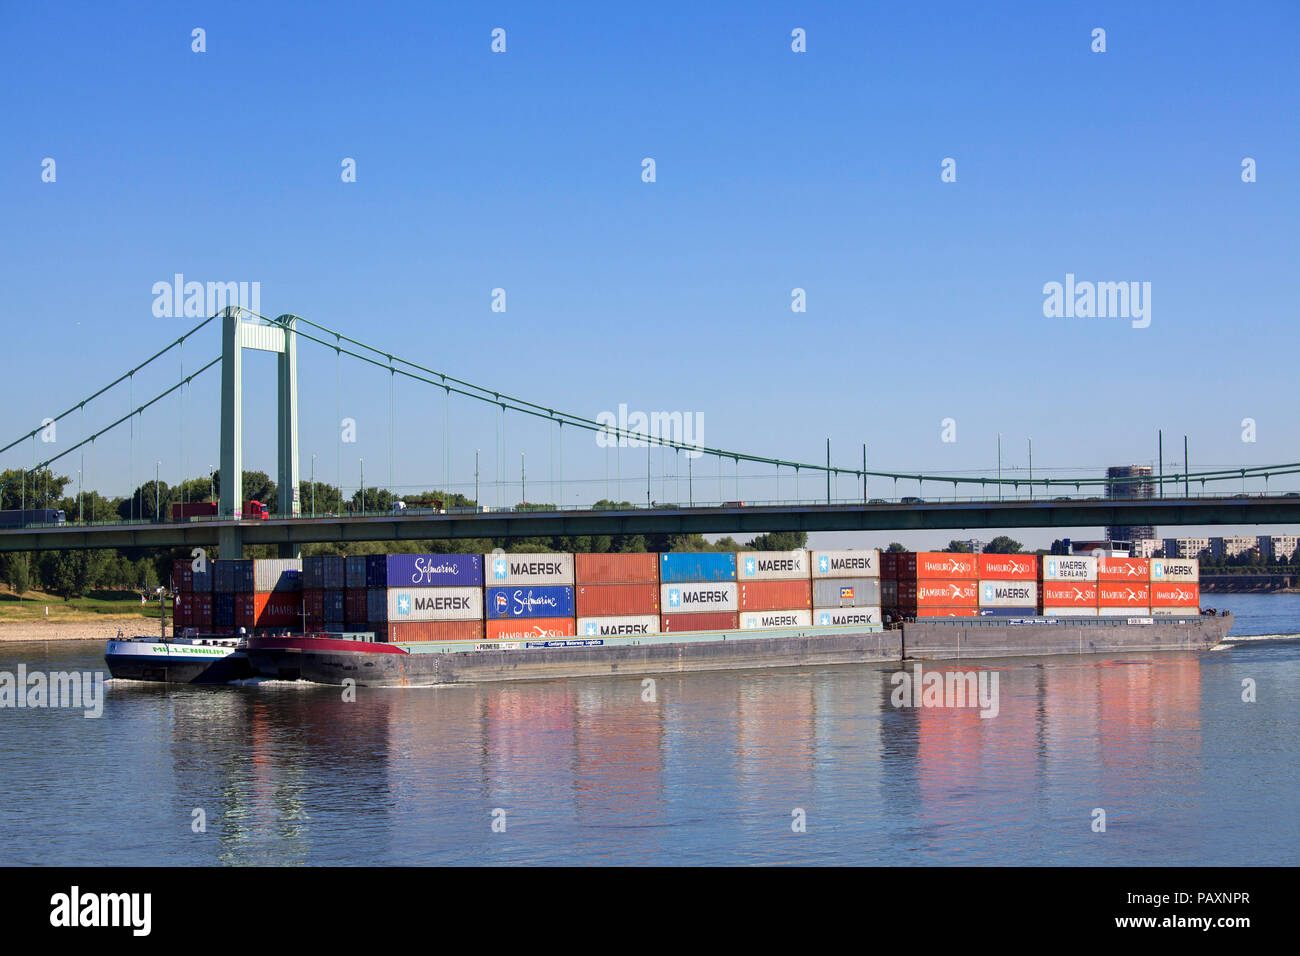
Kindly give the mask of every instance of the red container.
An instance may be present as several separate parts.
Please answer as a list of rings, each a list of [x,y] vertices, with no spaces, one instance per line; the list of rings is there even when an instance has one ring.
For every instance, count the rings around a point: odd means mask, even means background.
[[[655,553],[640,553],[586,554],[575,554],[575,583],[580,586],[586,584],[659,584],[659,555]],[[578,616],[584,616],[580,610]]]
[[[1147,608],[1151,606],[1151,588],[1149,583],[1098,582],[1098,603],[1100,607],[1126,607]]]
[[[190,626],[202,631],[210,631],[213,625],[213,595],[209,593],[197,593],[186,596],[189,601],[190,611]]]
[[[916,618],[958,618],[979,617],[978,608],[965,607],[929,607],[916,609],[915,614]]]
[[[367,601],[367,591],[363,588],[352,588],[345,591],[344,619],[347,624],[354,624],[361,625],[366,623],[368,618]]]
[[[252,628],[256,626],[255,594],[248,593],[234,595],[234,627]]]
[[[980,554],[977,558],[978,576],[980,580],[1000,581],[1005,580],[1023,580],[1036,581],[1038,577],[1038,556],[1034,555]]]
[[[470,643],[483,641],[484,637],[484,621],[466,621],[416,622],[397,622],[386,625],[386,639],[388,643],[421,642]]]
[[[880,566],[882,579],[896,579],[898,575],[898,552],[881,551]]]
[[[593,585],[580,585],[575,588],[576,617],[589,617],[659,614],[659,586],[655,584],[597,584]]]
[[[894,552],[894,559],[896,575],[900,580],[906,578],[915,578],[917,569],[917,553],[913,552]]]
[[[952,579],[975,580],[978,576],[976,556],[972,554],[937,552],[917,552],[915,556],[915,563],[912,569],[907,572],[907,576],[922,579]],[[904,574],[900,570],[900,578]]]
[[[905,597],[900,583],[899,607],[927,608],[978,607],[978,586],[974,580],[939,579],[941,580],[917,580],[914,590],[908,589],[908,593]]]
[[[305,618],[305,625],[306,629],[321,628],[324,623],[324,591],[319,589],[301,591]]]
[[[176,591],[192,592],[193,588],[193,579],[192,560],[185,558],[173,559],[171,587]]]
[[[811,582],[807,580],[790,581],[741,582],[739,586],[739,609],[743,611],[798,610],[811,608],[812,592]]]
[[[185,593],[176,593],[173,600],[172,617],[173,634],[184,628],[193,626],[193,620],[192,595]]]
[[[534,619],[516,619],[494,620],[486,622],[486,639],[516,642],[545,640],[575,636],[576,622],[574,618],[536,618]],[[391,629],[394,625],[389,624],[391,641]]]
[[[1094,582],[1042,582],[1040,586],[1040,606],[1045,607],[1098,607],[1098,585]]]
[[[260,592],[252,595],[254,610],[255,626],[259,628],[301,628],[303,622],[301,594],[293,592]],[[237,596],[236,607],[238,615],[239,599],[245,595]]]
[[[1099,556],[1097,574],[1099,581],[1149,582],[1150,577],[1150,561],[1145,558],[1135,558]]]
[[[1199,593],[1199,584],[1194,582],[1176,584],[1164,583],[1151,583],[1150,588],[1151,606],[1156,607],[1199,607],[1200,602]]]
[[[661,616],[661,633],[677,633],[695,631],[733,630],[739,628],[739,614],[730,612],[711,612],[707,613],[681,613]]]

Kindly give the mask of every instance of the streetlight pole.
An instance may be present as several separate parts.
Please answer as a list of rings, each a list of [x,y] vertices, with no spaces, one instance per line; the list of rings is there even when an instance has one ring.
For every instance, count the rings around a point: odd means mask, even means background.
[[[161,461],[156,459],[155,486],[155,522],[160,521],[160,501],[159,478]]]
[[[475,489],[474,502],[476,509],[480,507],[479,498],[479,465],[480,449],[476,448],[475,457],[475,465],[474,476],[475,480],[474,489]]]
[[[521,452],[521,504],[527,504],[526,495],[526,483],[525,460],[525,453]]]
[[[999,501],[1001,501],[1003,496],[1002,475],[1001,437],[999,432],[997,439],[997,467],[998,481]]]
[[[1033,491],[1032,458],[1032,438],[1028,438],[1028,454],[1029,488],[1030,500],[1033,500]]]
[[[315,491],[314,466],[317,455],[313,454],[311,457],[311,512],[313,519],[315,516]]]
[[[361,513],[364,517],[365,511],[365,500],[364,493],[365,489],[364,478],[364,459],[359,457],[360,473],[360,507]]]

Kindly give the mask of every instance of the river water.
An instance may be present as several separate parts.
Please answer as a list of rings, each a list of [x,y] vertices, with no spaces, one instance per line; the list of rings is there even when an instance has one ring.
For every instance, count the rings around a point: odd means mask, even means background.
[[[1300,643],[1263,643],[1224,651],[983,662],[999,679],[999,713],[987,720],[970,708],[895,708],[889,669],[850,666],[787,672],[695,674],[658,679],[651,701],[639,677],[420,689],[359,689],[356,702],[345,702],[339,689],[277,682],[214,689],[109,681],[101,719],[68,710],[0,709],[0,864],[1098,864],[1300,864]],[[1300,633],[1300,595],[1206,595],[1207,602],[1239,613],[1235,634]],[[0,644],[0,671],[102,669],[102,645],[83,642]],[[1254,683],[1256,702],[1242,702],[1246,679]],[[1093,832],[1097,809],[1105,811],[1106,832]]]

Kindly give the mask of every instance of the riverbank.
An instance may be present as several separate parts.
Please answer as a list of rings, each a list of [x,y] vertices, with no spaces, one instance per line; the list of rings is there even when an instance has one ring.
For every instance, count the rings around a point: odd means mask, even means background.
[[[124,635],[130,636],[159,633],[157,622],[136,616],[120,618],[95,617],[87,620],[73,621],[62,619],[0,623],[0,643],[84,640],[105,642],[115,636],[120,629]]]

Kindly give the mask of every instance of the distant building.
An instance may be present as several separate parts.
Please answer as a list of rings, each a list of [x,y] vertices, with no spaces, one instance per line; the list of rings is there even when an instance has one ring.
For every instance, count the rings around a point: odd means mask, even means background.
[[[1158,553],[1163,553],[1163,546],[1164,542],[1156,538],[1150,538],[1132,542],[1132,547],[1131,556],[1139,558],[1149,558],[1153,557]]]
[[[1107,469],[1107,479],[1106,496],[1112,499],[1150,499],[1154,497],[1153,471],[1150,465],[1128,465],[1126,466],[1112,466]],[[1106,530],[1106,537],[1112,541],[1128,541],[1136,547],[1137,541],[1156,540],[1156,529],[1152,526],[1108,526]]]
[[[1259,537],[1260,552],[1268,562],[1289,562],[1300,545],[1300,536],[1294,535],[1271,535]]]
[[[1254,536],[1225,536],[1209,538],[1209,548],[1211,557],[1217,560],[1236,557],[1258,547],[1261,539]]]
[[[1196,558],[1204,551],[1210,550],[1211,544],[1211,539],[1207,537],[1186,537],[1182,538],[1164,538],[1164,556],[1168,558]]]

